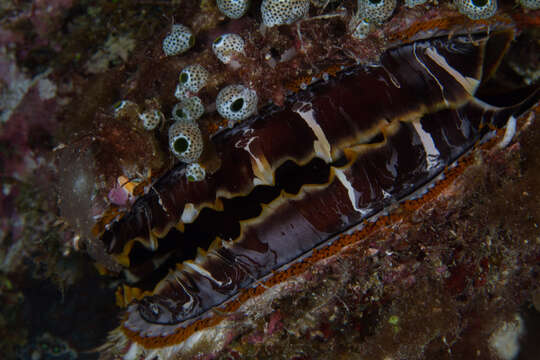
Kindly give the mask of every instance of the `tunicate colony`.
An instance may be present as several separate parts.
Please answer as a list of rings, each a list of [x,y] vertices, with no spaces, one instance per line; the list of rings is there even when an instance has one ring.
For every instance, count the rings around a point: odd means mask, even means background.
[[[204,168],[196,162],[203,151],[203,139],[199,125],[195,122],[205,113],[205,106],[200,98],[196,95],[208,82],[210,74],[204,67],[198,64],[193,64],[184,68],[179,75],[179,81],[174,94],[179,101],[172,109],[172,118],[174,122],[169,129],[169,145],[172,153],[180,160],[189,164],[186,172],[191,181],[199,181],[205,178]],[[229,126],[246,119],[256,113],[258,101],[257,92],[241,84],[233,84],[220,89],[216,99],[216,111],[229,122]],[[396,10],[397,0],[357,0],[357,13],[351,18],[348,26],[350,35],[359,40],[363,39],[377,26],[388,20]],[[310,0],[263,0],[260,9],[263,24],[268,27],[291,24],[306,17],[309,10]],[[217,37],[212,44],[213,53],[223,63],[236,68],[241,66],[235,59],[239,56],[245,56],[245,42],[238,34],[226,33]],[[163,40],[162,46],[165,56],[174,56],[184,53],[194,46],[195,38],[193,32],[187,26],[175,23]],[[485,19],[494,15],[497,10],[497,0],[454,0],[454,4],[461,13],[474,20]],[[115,116],[128,112],[137,113],[144,129],[153,130],[164,121],[164,115],[157,109],[150,109],[140,113],[137,104],[127,101],[121,101],[115,108]],[[232,19],[237,19],[245,15],[249,7],[249,0],[217,0],[217,6],[224,15]],[[540,9],[540,0],[518,0],[524,8]],[[428,0],[405,0],[404,6],[413,7],[424,4]]]

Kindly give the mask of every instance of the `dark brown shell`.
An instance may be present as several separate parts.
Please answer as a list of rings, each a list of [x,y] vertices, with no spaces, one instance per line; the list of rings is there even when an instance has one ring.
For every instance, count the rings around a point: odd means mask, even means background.
[[[187,182],[183,165],[179,165],[156,182],[149,193],[141,197],[124,217],[110,226],[101,237],[110,252],[136,274],[143,274],[154,253],[169,257],[160,270],[139,284],[152,292],[129,306],[122,328],[128,337],[151,348],[180,342],[195,331],[221,321],[208,310],[225,303],[223,311],[235,310],[239,303],[261,291],[255,281],[309,253],[322,244],[332,245],[333,236],[384,210],[396,202],[415,196],[427,184],[489,133],[490,126],[503,127],[511,116],[517,116],[534,104],[539,94],[523,96],[511,106],[497,107],[474,98],[486,75],[492,73],[513,35],[509,30],[490,34],[478,34],[420,41],[385,51],[377,67],[355,67],[343,70],[334,78],[319,82],[289,98],[283,108],[269,107],[258,116],[216,136],[213,140],[222,167],[201,182]]]

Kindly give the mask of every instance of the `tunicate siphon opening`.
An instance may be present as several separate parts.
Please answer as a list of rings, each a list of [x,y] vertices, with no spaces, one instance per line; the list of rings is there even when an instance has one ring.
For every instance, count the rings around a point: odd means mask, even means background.
[[[231,111],[236,112],[240,111],[243,107],[244,103],[244,99],[240,98],[239,98],[232,103],[230,107]]]
[[[481,7],[485,6],[488,2],[488,0],[472,0],[472,3],[476,6]]]
[[[174,142],[174,148],[177,153],[181,154],[186,151],[189,145],[188,141],[184,138],[183,137],[178,139]]]

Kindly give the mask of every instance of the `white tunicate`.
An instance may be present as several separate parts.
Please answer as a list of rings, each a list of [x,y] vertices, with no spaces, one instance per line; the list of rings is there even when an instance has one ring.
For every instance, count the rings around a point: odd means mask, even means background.
[[[242,85],[229,85],[220,91],[216,99],[216,106],[219,114],[226,119],[234,121],[240,121],[245,119],[252,115],[256,112],[258,99],[256,92]]]
[[[149,110],[140,114],[139,117],[141,119],[143,127],[147,130],[154,130],[164,118],[163,114],[158,110]]]
[[[454,0],[459,12],[474,20],[486,19],[492,17],[496,12],[498,7],[497,4],[497,0]]]
[[[194,121],[200,118],[204,113],[205,108],[200,98],[196,96],[192,96],[179,103],[175,105],[172,110],[172,115],[175,120],[180,121],[184,120],[189,121]]]
[[[247,11],[249,7],[250,1],[248,0],[217,0],[217,6],[221,13],[232,19],[237,19],[243,16]]]
[[[310,0],[263,0],[261,6],[261,12],[263,23],[268,27],[291,24],[305,16],[309,10]]]
[[[191,30],[187,27],[183,25],[179,24],[174,24],[172,28],[171,32],[164,38],[162,46],[165,55],[170,56],[180,54],[190,49],[194,44],[195,39],[193,34]]]
[[[218,59],[222,62],[226,64],[230,62],[234,56],[240,54],[244,54],[244,50],[245,44],[244,40],[239,35],[235,34],[223,34],[217,38],[213,43],[212,48],[214,53]]]
[[[390,17],[394,11],[397,5],[397,0],[358,0],[358,9],[357,16],[367,21],[368,22],[372,22],[378,24],[382,23]]]
[[[209,72],[202,66],[198,64],[194,64],[188,66],[182,70],[179,76],[179,85],[185,88],[191,92],[196,93],[200,91],[207,84],[209,76]]]
[[[205,179],[206,173],[204,168],[198,163],[192,163],[186,166],[186,176],[189,182],[197,182],[202,181]]]
[[[169,141],[169,146],[174,155],[183,162],[190,163],[197,161],[201,154],[203,149],[203,140],[202,135],[197,123],[189,121],[175,121],[171,126],[168,133]]]

